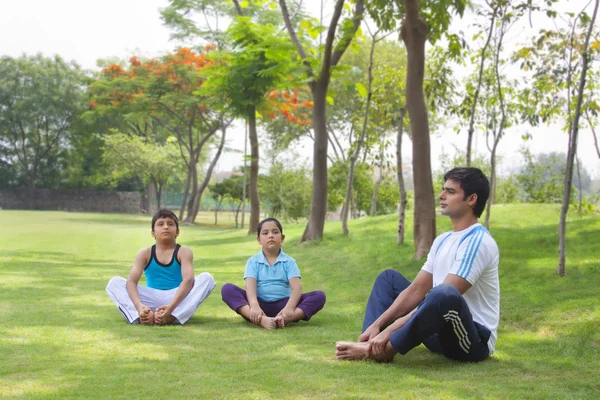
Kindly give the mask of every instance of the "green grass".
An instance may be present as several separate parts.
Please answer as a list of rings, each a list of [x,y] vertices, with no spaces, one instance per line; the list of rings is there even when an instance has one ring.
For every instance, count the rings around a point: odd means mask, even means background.
[[[570,215],[566,277],[556,276],[558,206],[516,205],[494,207],[491,230],[501,250],[501,323],[495,355],[481,364],[457,363],[431,353],[422,346],[386,365],[369,362],[338,362],[333,354],[336,340],[355,340],[361,328],[364,306],[374,278],[384,268],[394,268],[413,279],[423,262],[412,260],[412,232],[406,246],[395,246],[396,216],[389,216],[350,221],[350,236],[342,236],[340,223],[327,223],[325,239],[317,243],[297,244],[304,225],[285,224],[286,252],[297,259],[303,276],[304,291],[323,289],[328,297],[327,306],[308,323],[301,322],[283,330],[265,331],[246,323],[220,300],[220,287],[228,281],[242,286],[245,260],[258,250],[257,242],[240,231],[207,226],[183,226],[180,242],[194,249],[196,272],[209,271],[217,281],[217,287],[186,326],[151,327],[127,325],[103,288],[113,275],[127,276],[136,250],[151,243],[149,217],[53,212],[0,211],[0,398],[55,399],[207,398],[274,399],[503,398],[597,398],[600,390],[600,217]],[[450,228],[448,219],[438,218],[438,233]]]

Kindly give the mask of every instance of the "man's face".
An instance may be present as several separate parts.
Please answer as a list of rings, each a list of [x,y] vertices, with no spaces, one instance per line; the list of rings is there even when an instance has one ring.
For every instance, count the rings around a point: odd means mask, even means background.
[[[452,180],[447,180],[439,196],[440,213],[443,215],[449,216],[451,218],[459,218],[465,215],[469,212],[471,212],[477,201],[477,195],[473,194],[470,195],[464,200],[464,192],[460,185],[460,183]]]
[[[155,223],[152,234],[157,240],[163,240],[165,239],[170,240],[175,238],[178,236],[179,232],[174,220],[170,218],[158,218]]]

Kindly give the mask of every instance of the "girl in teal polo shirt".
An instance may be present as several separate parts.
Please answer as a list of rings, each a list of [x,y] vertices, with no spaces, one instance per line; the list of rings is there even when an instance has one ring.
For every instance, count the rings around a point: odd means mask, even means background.
[[[308,321],[315,314],[322,309],[326,301],[326,296],[321,290],[302,294],[301,275],[295,260],[283,252],[281,246],[285,238],[282,226],[276,218],[266,218],[259,223],[257,231],[257,240],[262,247],[261,251],[250,258],[247,262],[244,277],[246,290],[230,283],[225,284],[222,288],[222,299],[228,306],[249,321],[266,329],[283,328],[291,322],[302,320]]]

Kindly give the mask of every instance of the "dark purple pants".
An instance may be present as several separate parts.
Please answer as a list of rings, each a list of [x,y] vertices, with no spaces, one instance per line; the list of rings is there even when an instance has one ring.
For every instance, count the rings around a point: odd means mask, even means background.
[[[326,300],[325,292],[319,291],[314,291],[302,295],[296,307],[302,310],[306,316],[304,320],[308,321],[315,314],[324,307]],[[241,307],[249,304],[247,299],[245,290],[233,284],[228,283],[223,286],[221,291],[222,295],[222,299],[232,310],[236,311]],[[265,302],[259,298],[258,301],[260,307],[268,317],[275,317],[286,305],[289,298],[285,298],[274,302]]]

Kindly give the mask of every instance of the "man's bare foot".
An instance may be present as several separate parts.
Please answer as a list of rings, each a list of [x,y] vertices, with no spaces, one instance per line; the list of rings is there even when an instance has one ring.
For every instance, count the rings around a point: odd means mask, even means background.
[[[371,346],[369,342],[336,342],[336,357],[341,360],[363,360],[371,357]]]
[[[148,307],[144,307],[142,311],[139,315],[140,319],[140,323],[144,325],[155,325],[155,315]]]
[[[283,317],[284,316],[279,315],[274,318],[275,323],[277,328],[285,328],[285,321]]]
[[[260,326],[261,326],[266,329],[269,330],[276,328],[276,320],[275,318],[267,317],[266,315],[262,315],[260,322]]]

